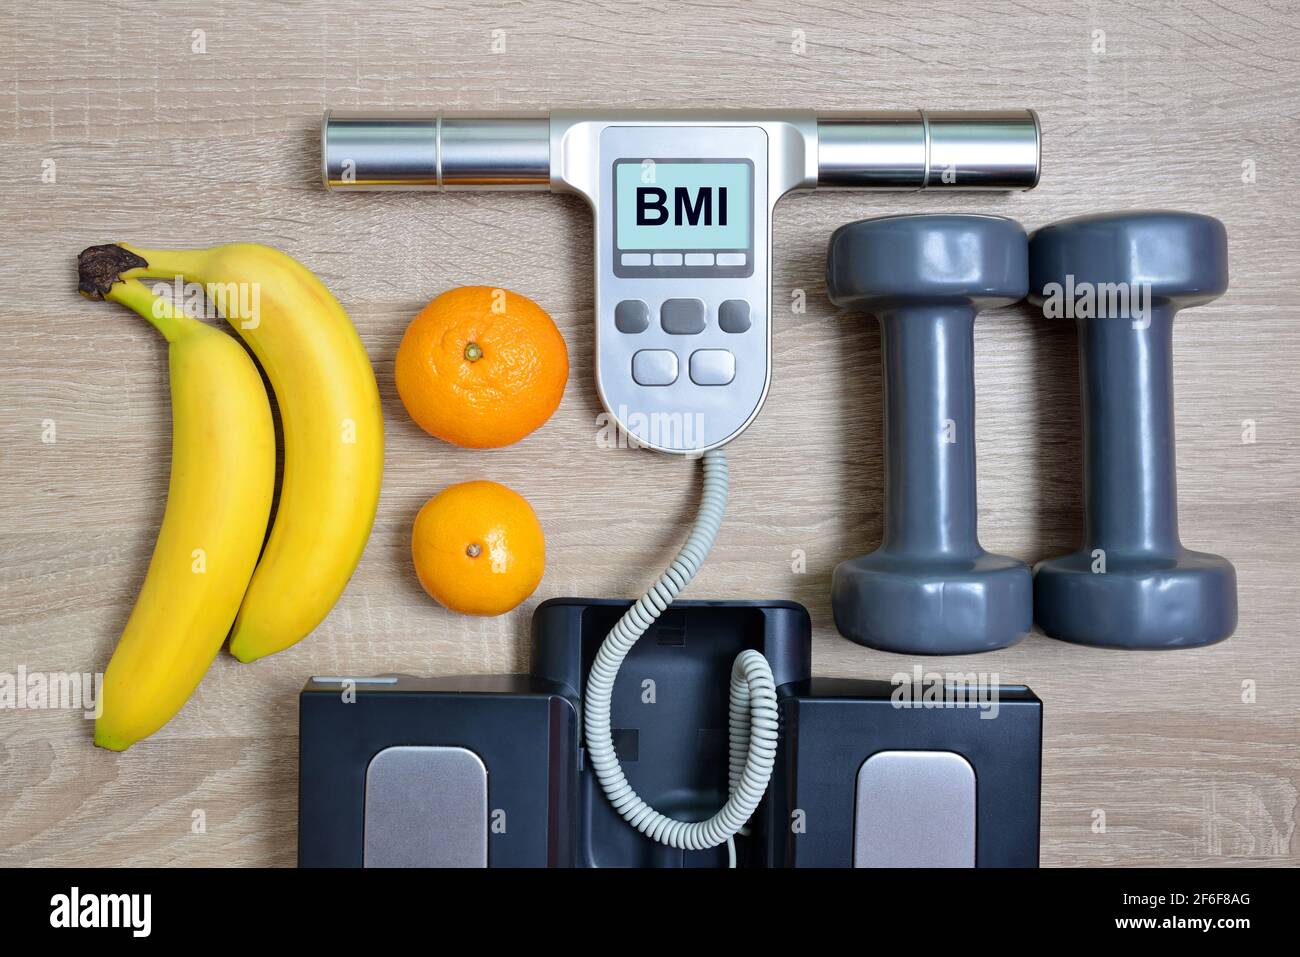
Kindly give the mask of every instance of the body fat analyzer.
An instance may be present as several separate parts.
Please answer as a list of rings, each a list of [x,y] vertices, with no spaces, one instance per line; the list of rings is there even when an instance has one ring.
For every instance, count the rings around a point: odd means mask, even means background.
[[[584,196],[595,215],[596,380],[601,401],[623,430],[639,443],[663,452],[698,453],[722,446],[743,431],[761,409],[771,374],[771,214],[778,199],[794,189],[1029,189],[1039,181],[1040,134],[1036,115],[1030,110],[936,112],[916,110],[834,114],[744,111],[558,111],[539,116],[329,112],[322,123],[322,174],[332,190],[547,190]]]

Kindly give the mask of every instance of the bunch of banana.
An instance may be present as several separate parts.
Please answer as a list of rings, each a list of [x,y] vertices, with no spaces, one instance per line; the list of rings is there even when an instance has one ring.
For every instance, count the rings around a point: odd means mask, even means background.
[[[319,625],[341,594],[364,551],[377,508],[383,464],[382,416],[375,378],[362,342],[340,304],[307,268],[280,251],[256,244],[233,244],[193,250],[151,250],[122,244],[88,248],[79,259],[82,294],[120,302],[148,318],[169,338],[174,420],[172,478],[164,521],[141,595],[105,676],[104,710],[96,725],[96,743],[119,751],[164,725],[183,705],[229,632],[231,653],[246,663],[292,646]],[[280,409],[284,439],[283,482],[269,538],[265,535],[274,476],[274,448],[266,394],[255,368],[239,345],[217,329],[178,313],[142,283],[141,279],[194,282],[212,298],[264,368]]]

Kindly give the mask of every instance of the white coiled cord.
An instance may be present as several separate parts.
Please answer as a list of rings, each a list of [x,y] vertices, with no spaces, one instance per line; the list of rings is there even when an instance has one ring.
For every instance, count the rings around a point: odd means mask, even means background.
[[[587,755],[608,801],[630,825],[655,841],[683,850],[702,850],[728,842],[734,867],[734,835],[740,832],[759,805],[770,780],[776,756],[778,719],[774,679],[769,663],[761,653],[748,649],[738,654],[732,669],[729,712],[729,798],[720,810],[704,822],[684,822],[662,815],[640,798],[627,781],[614,748],[611,729],[611,699],[619,668],[629,651],[698,572],[717,535],[726,506],[728,478],[726,456],[720,449],[704,453],[704,483],[699,513],[687,541],[659,580],[624,614],[603,641],[588,676],[584,697],[584,724]]]

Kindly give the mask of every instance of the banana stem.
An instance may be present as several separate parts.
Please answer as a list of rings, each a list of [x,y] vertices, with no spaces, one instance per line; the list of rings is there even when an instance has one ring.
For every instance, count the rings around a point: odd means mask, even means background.
[[[192,266],[199,264],[202,250],[155,251],[137,251],[124,244],[104,244],[86,248],[78,255],[78,286],[81,294],[93,300],[108,299],[127,306],[154,325],[170,343],[174,341],[186,327],[197,321],[174,308],[170,300],[156,295],[140,281],[141,277],[156,278],[188,272]],[[162,269],[158,260],[164,260],[167,269]]]
[[[186,325],[193,320],[176,310],[171,301],[158,295],[137,279],[127,278],[115,283],[104,295],[105,299],[122,304],[150,322],[169,342],[175,341]]]
[[[161,279],[174,280],[180,278],[200,279],[209,254],[207,249],[154,250],[137,248],[125,243],[114,243],[88,247],[78,255],[79,291],[88,298],[95,299],[107,298],[112,285],[128,279]]]
[[[171,280],[178,276],[192,278],[201,277],[206,249],[145,249],[136,247],[126,243],[120,243],[119,246],[142,260],[144,264],[125,270],[121,273],[122,278],[146,278]]]

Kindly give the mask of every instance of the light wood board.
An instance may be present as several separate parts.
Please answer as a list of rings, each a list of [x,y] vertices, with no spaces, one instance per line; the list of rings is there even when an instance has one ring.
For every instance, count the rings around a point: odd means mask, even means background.
[[[279,246],[315,269],[350,311],[374,362],[385,406],[386,470],[378,520],[360,568],[326,624],[295,649],[248,667],[222,654],[183,713],[154,738],[119,756],[91,747],[91,723],[68,711],[0,711],[0,864],[292,864],[296,838],[296,694],[309,674],[500,672],[526,668],[530,611],[548,596],[634,596],[673,554],[697,501],[698,464],[596,445],[600,409],[592,378],[592,223],[579,200],[545,194],[329,195],[319,187],[317,128],[322,108],[800,107],[813,109],[1035,107],[1043,118],[1045,171],[1039,189],[1019,195],[810,194],[787,197],[775,213],[774,376],[764,413],[732,447],[733,497],[720,540],[688,597],[798,599],[813,613],[818,674],[887,677],[918,662],[857,647],[834,633],[827,596],[833,565],[879,544],[881,508],[879,335],[873,320],[838,313],[825,299],[822,262],[829,233],[847,220],[894,211],[983,211],[1014,216],[1030,228],[1090,210],[1154,207],[1190,208],[1223,218],[1231,235],[1232,289],[1219,301],[1181,317],[1175,331],[1181,529],[1187,544],[1233,558],[1240,577],[1241,627],[1227,643],[1178,653],[1120,653],[1070,646],[1036,634],[1006,652],[922,664],[1027,682],[1045,701],[1042,860],[1046,865],[1295,864],[1300,718],[1297,618],[1300,365],[1297,112],[1300,94],[1300,24],[1296,3],[861,3],[375,3],[103,3],[5,4],[0,20],[0,202],[5,230],[0,367],[0,671],[102,671],[141,583],[165,502],[170,428],[164,341],[130,313],[76,296],[73,262],[83,246],[115,240],[182,247],[248,239]],[[408,319],[439,291],[471,282],[505,286],[538,300],[568,339],[573,371],[560,411],[517,447],[486,453],[454,449],[423,434],[405,415],[393,389],[393,354]],[[1079,419],[1073,329],[1015,307],[977,323],[980,532],[985,546],[1032,561],[1075,548],[1081,530]],[[529,497],[547,532],[549,571],[532,600],[501,619],[458,618],[424,597],[409,566],[408,531],[418,506],[447,484],[484,476]],[[807,313],[788,312],[794,289],[806,290]]]

